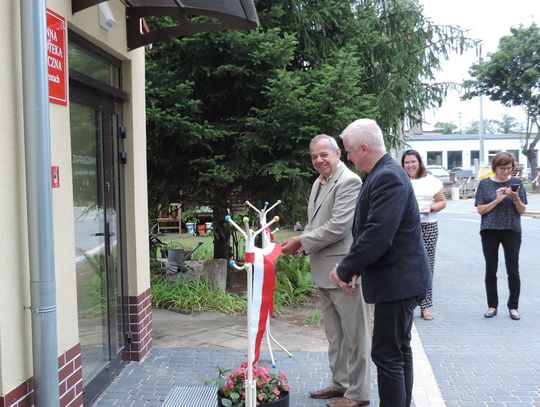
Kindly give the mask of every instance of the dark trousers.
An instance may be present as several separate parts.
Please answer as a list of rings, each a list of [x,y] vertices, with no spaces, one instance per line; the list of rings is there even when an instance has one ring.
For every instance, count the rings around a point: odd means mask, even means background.
[[[502,244],[504,253],[507,274],[508,278],[509,296],[507,304],[508,309],[518,309],[520,290],[519,259],[519,254],[521,243],[521,234],[510,230],[501,230],[487,229],[480,232],[483,251],[486,265],[485,272],[485,283],[488,307],[493,308],[498,308],[498,302],[497,279],[498,257],[499,244]]]
[[[419,302],[419,298],[415,297],[391,302],[379,303],[375,304],[374,321],[374,328],[372,344],[372,359],[377,367],[378,388],[380,401],[380,407],[409,407],[411,403],[413,382],[413,359],[410,345],[411,333],[414,311]]]

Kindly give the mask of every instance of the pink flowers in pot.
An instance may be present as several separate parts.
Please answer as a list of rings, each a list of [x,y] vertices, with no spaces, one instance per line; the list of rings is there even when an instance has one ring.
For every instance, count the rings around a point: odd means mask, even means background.
[[[226,369],[222,369],[218,367],[219,375],[216,379],[212,379],[206,382],[206,384],[212,383],[218,385],[218,393],[221,398],[221,404],[226,407],[241,407],[245,406],[245,389],[244,387],[247,374],[247,362],[245,361],[232,371]],[[253,378],[256,382],[256,390],[257,404],[266,403],[270,403],[278,400],[287,394],[290,388],[285,373],[281,371],[273,374],[268,367],[253,366]]]

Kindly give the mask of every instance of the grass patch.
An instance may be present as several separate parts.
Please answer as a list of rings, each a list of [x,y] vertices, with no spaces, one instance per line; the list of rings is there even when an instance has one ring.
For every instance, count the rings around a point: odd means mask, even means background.
[[[313,313],[306,317],[304,321],[307,325],[315,326],[319,326],[322,324],[323,318],[321,311],[317,308]]]
[[[152,305],[157,308],[171,309],[195,312],[206,311],[214,311],[226,313],[245,313],[247,308],[245,300],[233,294],[220,290],[212,290],[206,281],[200,279],[189,282],[184,281],[180,278],[173,280],[168,279],[164,276],[160,275],[151,275],[152,295]]]

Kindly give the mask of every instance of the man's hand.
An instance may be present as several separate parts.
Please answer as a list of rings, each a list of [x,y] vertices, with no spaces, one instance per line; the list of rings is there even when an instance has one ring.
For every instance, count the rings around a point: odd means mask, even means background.
[[[295,254],[299,254],[302,250],[302,245],[299,237],[295,236],[287,239],[282,242],[281,244],[283,248],[282,253],[286,255]]]
[[[337,273],[337,264],[336,264],[330,273],[329,277],[331,282],[338,288],[350,295],[354,295],[357,283],[357,276],[354,276],[350,284],[345,283],[345,282],[340,279]]]

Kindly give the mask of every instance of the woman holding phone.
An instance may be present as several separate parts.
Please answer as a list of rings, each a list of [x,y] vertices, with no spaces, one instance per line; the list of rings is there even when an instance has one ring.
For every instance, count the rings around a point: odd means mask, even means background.
[[[488,310],[484,313],[484,317],[491,318],[497,315],[498,301],[497,281],[498,253],[499,245],[503,245],[509,290],[509,297],[507,302],[510,318],[518,321],[520,317],[518,310],[520,291],[519,254],[521,243],[521,215],[526,211],[527,196],[521,180],[511,175],[515,165],[515,158],[513,154],[508,152],[499,152],[493,157],[492,164],[493,175],[480,181],[476,193],[475,205],[481,217],[480,233],[485,263],[485,285],[487,298]]]

